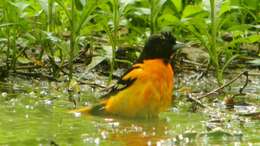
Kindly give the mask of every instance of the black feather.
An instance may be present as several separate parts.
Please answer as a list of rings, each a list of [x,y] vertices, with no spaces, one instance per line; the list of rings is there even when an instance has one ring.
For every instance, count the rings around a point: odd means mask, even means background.
[[[157,58],[163,59],[168,61],[170,58],[170,57],[174,52],[173,46],[176,44],[176,38],[169,32],[163,32],[159,34],[154,34],[150,36],[148,40],[146,42],[143,50],[138,60],[138,62],[141,62],[146,59],[159,59]]]
[[[133,84],[136,79],[137,78],[126,79],[128,80],[123,80],[124,76],[125,76],[129,73],[135,69],[136,69],[141,67],[134,66],[136,67],[133,67],[126,71],[120,78],[117,82],[117,84],[113,86],[110,92],[100,97],[101,99],[105,99],[110,97],[111,96],[116,95],[118,92],[123,90],[127,88],[128,87]]]
[[[105,108],[105,104],[103,103],[101,104],[100,104],[93,106],[89,112],[90,114],[97,115],[104,114]]]

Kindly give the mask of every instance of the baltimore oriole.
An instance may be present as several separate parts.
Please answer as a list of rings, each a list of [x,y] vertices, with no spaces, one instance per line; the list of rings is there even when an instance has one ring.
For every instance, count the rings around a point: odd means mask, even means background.
[[[71,111],[76,112],[87,113],[95,115],[115,115],[123,117],[131,117],[129,118],[137,117],[150,118],[158,116],[159,112],[164,111],[169,107],[172,101],[173,79],[174,74],[172,67],[170,63],[170,59],[172,55],[176,49],[176,39],[168,32],[163,32],[165,33],[151,35],[146,42],[143,50],[139,58],[135,64],[122,76],[117,85],[113,88],[112,92],[101,98],[101,102],[94,106]]]

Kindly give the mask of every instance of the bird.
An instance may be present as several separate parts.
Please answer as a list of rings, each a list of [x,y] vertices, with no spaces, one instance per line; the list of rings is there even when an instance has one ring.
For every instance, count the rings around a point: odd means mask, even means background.
[[[145,118],[149,119],[158,117],[159,113],[167,110],[170,106],[172,102],[172,98],[174,79],[174,74],[173,69],[171,63],[171,56],[181,47],[175,47],[179,45],[176,42],[176,38],[169,32],[160,32],[162,33],[153,34],[148,38],[140,55],[136,62],[132,66],[132,67],[123,74],[116,84],[109,93],[101,97],[99,102],[92,106],[88,107],[84,107],[80,109],[72,110],[72,112],[79,112],[84,114],[99,115],[107,115],[123,117],[130,118]]]

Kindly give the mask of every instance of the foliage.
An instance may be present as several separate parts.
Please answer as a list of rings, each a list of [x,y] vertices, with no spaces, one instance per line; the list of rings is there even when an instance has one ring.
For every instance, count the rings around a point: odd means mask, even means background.
[[[223,73],[226,68],[234,59],[238,57],[239,52],[235,52],[235,48],[239,48],[237,44],[247,43],[242,40],[248,40],[251,38],[255,38],[249,43],[254,43],[259,42],[259,38],[257,34],[250,30],[254,30],[255,23],[258,19],[254,12],[257,12],[257,7],[254,7],[255,9],[250,8],[250,12],[248,7],[241,4],[238,6],[234,6],[232,0],[221,1],[211,0],[209,1],[204,1],[200,3],[190,5],[182,2],[183,1],[169,1],[170,9],[170,14],[169,12],[163,15],[160,19],[163,27],[166,23],[171,24],[175,24],[175,32],[181,33],[181,36],[186,35],[185,31],[192,33],[192,36],[196,38],[208,51],[210,57],[208,65],[210,66],[214,66],[217,80],[218,80],[219,84],[223,84]],[[233,37],[231,42],[226,42],[220,37],[227,32],[233,34],[231,35],[239,33],[239,34]],[[241,20],[238,19],[243,15],[250,15],[249,17],[252,19],[249,24],[241,24],[241,22],[245,22],[245,18]],[[248,32],[252,32],[253,34],[247,36]],[[171,20],[171,22],[167,22],[167,20]],[[257,2],[253,4],[258,5]],[[164,11],[169,11],[167,9]]]
[[[110,63],[110,80],[118,61],[119,62],[130,64],[129,60],[122,60],[117,56],[116,51],[122,46],[138,46],[142,44],[149,34],[156,33],[162,31],[170,31],[174,33],[180,41],[197,43],[205,48],[209,54],[208,68],[213,67],[219,84],[223,84],[223,72],[233,60],[244,54],[241,48],[242,44],[251,44],[259,42],[259,4],[257,0],[244,1],[238,0],[129,0],[125,1],[119,0],[56,0],[2,0],[0,4],[0,57],[1,67],[5,72],[16,71],[16,66],[20,64],[33,64],[48,69],[53,76],[57,77],[64,73],[68,75],[71,80],[73,77],[74,69],[73,64],[86,52],[88,52],[86,58],[94,58],[95,62],[102,62],[96,59],[104,60],[108,59]],[[226,34],[231,35],[231,40],[227,41],[223,38]],[[105,40],[101,44],[99,40]],[[68,68],[69,72],[65,73]]]

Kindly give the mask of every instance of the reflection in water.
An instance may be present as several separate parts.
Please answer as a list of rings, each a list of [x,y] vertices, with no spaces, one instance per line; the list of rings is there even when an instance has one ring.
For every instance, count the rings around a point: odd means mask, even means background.
[[[172,139],[170,139],[169,124],[164,120],[159,119],[153,120],[138,120],[114,119],[110,118],[105,120],[108,126],[107,129],[109,131],[108,140],[112,141],[116,141],[122,143],[123,145],[130,146],[143,146],[162,145],[163,143],[168,145],[172,145],[176,142]]]

